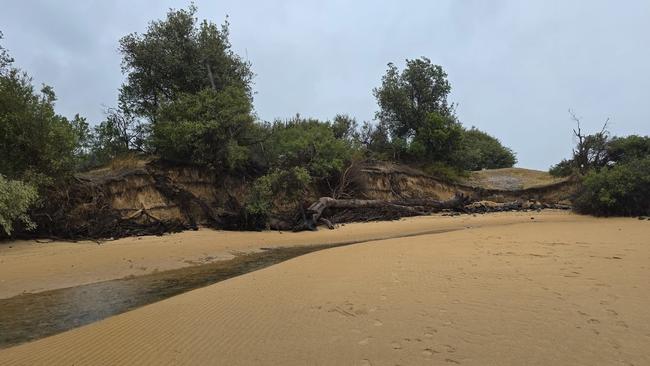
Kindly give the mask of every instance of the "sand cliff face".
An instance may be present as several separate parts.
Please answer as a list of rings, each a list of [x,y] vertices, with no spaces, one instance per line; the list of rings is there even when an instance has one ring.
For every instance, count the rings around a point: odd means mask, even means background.
[[[195,228],[200,225],[226,229],[249,229],[253,228],[243,213],[243,204],[251,183],[251,178],[222,176],[198,167],[186,166],[164,166],[151,162],[135,168],[79,175],[73,184],[59,192],[54,192],[37,218],[40,236],[102,238],[178,231]],[[375,163],[361,166],[354,176],[355,198],[389,200],[420,198],[446,200],[458,193],[471,197],[475,201],[513,202],[533,200],[544,203],[556,203],[569,200],[575,183],[565,180],[549,184],[517,189],[499,189],[486,185],[465,183],[459,184],[448,183],[407,166],[385,163]],[[312,202],[330,194],[314,188],[310,198]]]
[[[502,203],[514,201],[525,201],[532,200],[544,203],[558,203],[564,201],[569,201],[575,188],[575,182],[568,179],[558,179],[546,184],[527,185],[524,178],[516,177],[522,172],[530,174],[530,170],[513,168],[495,171],[501,181],[514,181],[516,184],[500,184],[496,185],[491,181],[476,180],[472,179],[474,175],[464,182],[460,183],[449,183],[407,166],[387,163],[364,166],[361,170],[361,179],[364,183],[362,192],[363,198],[390,200],[409,198],[449,199],[457,193],[462,193],[477,201],[484,200]],[[536,172],[537,174],[548,175],[542,172]]]

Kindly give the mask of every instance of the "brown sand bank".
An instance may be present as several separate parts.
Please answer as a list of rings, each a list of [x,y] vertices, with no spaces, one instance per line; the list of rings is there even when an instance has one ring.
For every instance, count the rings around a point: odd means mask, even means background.
[[[218,231],[206,229],[162,236],[133,237],[104,242],[100,245],[92,241],[38,243],[34,241],[0,243],[0,299],[14,296],[25,292],[32,293],[55,289],[168,270],[233,258],[236,252],[253,252],[263,248],[298,245],[321,244],[368,240],[442,230],[451,230],[477,226],[506,224],[529,221],[531,216],[555,221],[573,220],[577,217],[563,212],[546,211],[541,213],[517,213],[493,214],[473,217],[468,215],[453,217],[434,216],[409,218],[398,221],[348,224],[332,231],[325,229],[315,232],[305,232],[299,233]]]
[[[199,365],[458,365],[650,365],[650,222],[631,219],[599,219],[548,213],[519,224],[489,226],[452,232],[370,242],[316,252],[268,268],[187,293],[62,334],[0,351],[0,365],[157,365],[176,364]]]

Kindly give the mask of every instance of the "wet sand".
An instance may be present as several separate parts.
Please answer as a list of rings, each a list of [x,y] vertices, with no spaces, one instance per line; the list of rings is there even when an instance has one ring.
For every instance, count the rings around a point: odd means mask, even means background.
[[[270,267],[177,296],[61,334],[0,351],[1,365],[162,365],[166,364],[283,365],[456,365],[650,365],[650,251],[650,222],[633,219],[597,219],[562,213],[546,212],[533,214],[506,214],[456,218],[419,218],[396,222],[345,226],[349,232],[325,231],[303,235],[341,234],[329,240],[343,240],[357,230],[368,235],[386,235],[393,230],[434,230],[436,225],[472,226],[465,230],[367,242],[315,252]],[[278,234],[301,242],[302,234]],[[375,225],[362,231],[363,225]],[[175,236],[154,239],[169,240]]]

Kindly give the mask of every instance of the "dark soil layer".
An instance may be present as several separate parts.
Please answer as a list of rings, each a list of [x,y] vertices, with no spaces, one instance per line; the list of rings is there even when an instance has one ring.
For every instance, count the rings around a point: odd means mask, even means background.
[[[43,205],[30,214],[37,223],[37,231],[16,231],[13,238],[29,238],[40,237],[70,239],[101,239],[143,235],[153,235],[195,229],[200,226],[229,230],[296,229],[313,229],[313,225],[304,225],[306,209],[323,197],[328,197],[334,194],[314,185],[300,207],[291,206],[262,219],[248,214],[244,208],[253,177],[222,176],[199,167],[171,165],[153,161],[131,167],[93,172],[79,175],[65,185],[53,188],[47,195]],[[458,195],[465,198],[464,205],[451,208],[457,212],[481,212],[534,209],[549,207],[566,209],[576,185],[570,180],[553,181],[548,184],[508,190],[485,186],[445,182],[410,167],[382,162],[374,162],[358,167],[346,186],[354,188],[339,197],[356,200],[370,200],[387,204],[367,207],[328,208],[323,214],[321,222],[338,223],[365,221],[388,220],[440,211],[437,207],[416,205],[405,209],[403,202],[446,201]],[[515,173],[506,170],[495,175],[504,179]],[[471,204],[487,200],[494,203],[477,207]]]

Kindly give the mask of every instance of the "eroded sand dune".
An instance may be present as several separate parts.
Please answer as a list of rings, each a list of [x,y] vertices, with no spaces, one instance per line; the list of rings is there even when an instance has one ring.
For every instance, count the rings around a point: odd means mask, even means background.
[[[252,365],[455,365],[650,365],[650,222],[631,219],[595,219],[563,214],[559,220],[549,213],[526,222],[365,243],[313,253],[255,272],[165,300],[109,319],[48,338],[0,351],[0,365]]]

